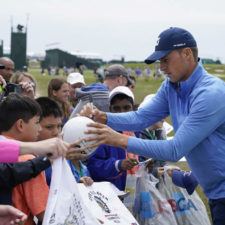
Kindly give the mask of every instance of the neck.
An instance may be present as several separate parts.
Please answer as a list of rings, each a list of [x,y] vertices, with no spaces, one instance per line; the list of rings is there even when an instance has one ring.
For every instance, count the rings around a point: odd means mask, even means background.
[[[184,81],[188,79],[192,74],[196,68],[198,64],[198,62],[194,62],[190,64],[189,69],[187,73],[187,77],[186,78]]]
[[[1,132],[1,135],[5,136],[10,137],[16,140],[23,141],[23,140],[20,135],[16,132],[13,131],[13,130],[9,130],[11,131]]]

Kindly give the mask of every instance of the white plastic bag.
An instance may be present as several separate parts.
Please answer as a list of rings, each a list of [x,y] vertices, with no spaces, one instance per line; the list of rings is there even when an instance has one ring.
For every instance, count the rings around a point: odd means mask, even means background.
[[[204,203],[202,201],[198,195],[196,191],[191,195],[187,193],[186,189],[178,187],[172,182],[172,178],[169,176],[167,172],[165,172],[164,176],[165,177],[160,179],[159,186],[159,190],[162,195],[167,199],[171,206],[175,216],[178,225],[210,225],[210,223]]]
[[[129,211],[123,204],[117,196],[115,192],[116,187],[112,187],[114,185],[108,182],[95,182],[94,184],[88,187],[86,187],[82,184],[78,184],[78,187],[86,206],[90,208],[95,216],[102,224],[107,225],[113,225],[117,224],[124,225],[138,225],[137,221],[136,220],[131,214]]]
[[[45,213],[43,223],[43,225],[62,225],[66,224],[83,225],[98,225],[100,224],[91,212],[91,210],[86,207],[80,195],[78,187],[74,177],[68,164],[66,160],[61,158],[56,158],[53,163],[51,184],[50,188],[50,192]]]
[[[134,204],[135,197],[135,193],[137,178],[135,174],[127,174],[126,181],[125,191],[131,193],[126,197],[124,198],[123,202],[128,209],[132,212],[132,208]]]
[[[137,178],[136,192],[135,195],[134,215],[140,225],[175,225],[177,224],[170,205],[167,201],[166,198],[163,197],[155,186],[158,181],[152,174],[148,174],[147,172],[142,170],[142,175]]]

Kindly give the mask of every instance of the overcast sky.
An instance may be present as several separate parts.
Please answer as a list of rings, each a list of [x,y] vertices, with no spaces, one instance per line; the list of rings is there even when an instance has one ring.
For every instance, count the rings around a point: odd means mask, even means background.
[[[159,33],[164,30],[172,26],[182,27],[190,31],[196,39],[198,44],[200,57],[218,58],[225,64],[225,0],[120,0],[15,0],[8,0],[2,1],[0,17],[1,25],[1,32],[0,39],[3,39],[5,48],[10,46],[10,30],[11,22],[10,18],[12,15],[14,27],[18,24],[26,24],[26,15],[29,14],[28,29],[28,52],[43,53],[47,47],[51,46],[60,48],[64,50],[72,52],[77,51],[99,53],[103,59],[119,58],[124,55],[125,60],[143,60],[152,53]],[[50,45],[53,43],[59,43],[55,45]]]

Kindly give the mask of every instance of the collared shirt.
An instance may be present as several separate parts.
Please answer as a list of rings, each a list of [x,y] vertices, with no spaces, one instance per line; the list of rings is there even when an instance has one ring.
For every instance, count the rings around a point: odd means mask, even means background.
[[[152,141],[137,139],[129,136],[127,151],[148,157],[169,161],[177,161],[185,156],[190,167],[208,198],[216,199],[225,197],[225,83],[218,78],[209,74],[204,70],[203,66],[199,63],[189,78],[185,82],[175,83],[171,83],[168,78],[163,82],[155,97],[151,101],[138,111],[126,113],[115,114],[107,113],[107,124],[114,129],[131,130],[141,130],[170,115],[176,136],[171,140],[165,141]]]

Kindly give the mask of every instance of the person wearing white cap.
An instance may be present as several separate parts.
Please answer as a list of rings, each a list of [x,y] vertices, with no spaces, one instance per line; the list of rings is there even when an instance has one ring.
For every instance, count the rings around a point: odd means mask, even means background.
[[[70,87],[70,94],[69,99],[72,106],[75,107],[77,103],[76,92],[76,88],[80,88],[85,85],[86,85],[84,79],[83,75],[79,74],[81,73],[75,72],[74,73],[70,73],[67,78],[67,82],[69,83]]]
[[[123,191],[125,190],[126,181],[127,177],[127,174],[134,174],[137,168],[136,166],[138,162],[138,156],[136,155],[127,153],[125,149],[118,147],[106,145],[100,145],[96,150],[90,157],[88,161],[88,165],[87,166],[92,178],[95,181],[108,181],[112,183],[119,189]],[[133,110],[134,100],[134,95],[128,87],[122,86],[118,86],[111,91],[109,95],[110,107],[110,112],[115,113],[119,113],[131,111]],[[127,135],[135,136],[135,134],[131,132],[121,132]]]

